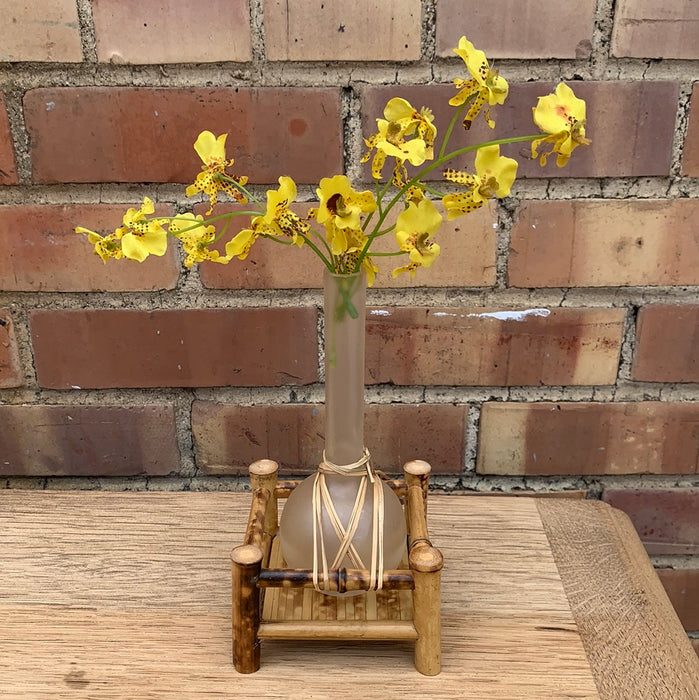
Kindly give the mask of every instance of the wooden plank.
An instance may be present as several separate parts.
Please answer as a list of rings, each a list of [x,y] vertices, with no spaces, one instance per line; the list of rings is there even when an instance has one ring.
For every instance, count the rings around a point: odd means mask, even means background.
[[[584,647],[591,662],[595,681],[604,697],[620,699],[650,697],[699,699],[699,661],[628,517],[604,503],[567,503],[545,500],[537,504]],[[630,674],[626,672],[629,665],[637,665],[636,673]],[[619,627],[618,618],[624,621],[623,629]]]
[[[555,560],[535,500],[523,498],[429,496],[430,537],[446,558],[442,582],[442,674],[432,679],[414,671],[412,644],[263,641],[261,671],[246,677],[236,673],[231,663],[230,550],[242,541],[249,508],[250,494],[213,492],[203,493],[26,492],[0,490],[0,675],[5,697],[73,698],[81,694],[109,699],[129,697],[171,698],[180,696],[184,687],[190,699],[329,696],[348,692],[368,699],[394,695],[475,698],[549,697],[598,698],[597,688],[577,625],[584,629],[579,609],[572,610],[559,571],[561,555]],[[639,578],[628,573],[639,564],[618,542],[619,536],[637,542],[636,534],[600,524],[600,507],[589,502],[567,500],[560,508],[582,507],[586,514],[585,530],[580,529],[581,516],[561,517],[560,529],[570,528],[620,571],[611,584],[623,606],[603,608],[609,638],[617,637],[618,645],[608,644],[605,658],[590,655],[593,667],[616,663],[615,654],[623,657],[615,679],[619,688],[635,688],[633,678],[663,664],[692,690],[698,674],[683,656],[677,663],[662,651],[667,638],[675,640],[679,625],[648,591],[658,584],[648,572]],[[629,643],[627,620],[650,613],[647,624],[658,631],[652,642],[631,659],[620,647]],[[600,565],[597,559],[579,565],[588,576]],[[589,607],[586,625],[591,623],[596,609]],[[656,697],[690,697],[679,693]]]

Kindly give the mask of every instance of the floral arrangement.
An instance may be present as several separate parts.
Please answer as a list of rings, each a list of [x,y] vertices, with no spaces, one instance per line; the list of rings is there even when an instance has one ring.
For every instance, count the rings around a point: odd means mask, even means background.
[[[470,77],[453,81],[458,92],[448,102],[457,109],[436,151],[437,131],[429,108],[417,109],[398,96],[387,103],[382,118],[377,119],[377,132],[365,140],[368,150],[361,162],[370,162],[376,191],[355,191],[346,175],[335,175],[321,180],[317,189],[318,204],[301,217],[289,208],[298,195],[296,185],[290,176],[280,176],[278,189],[268,189],[265,205],[246,188],[248,177],[229,172],[235,161],[226,157],[226,133],[218,136],[204,130],[193,145],[204,166],[186,191],[187,196],[206,194],[211,205],[205,216],[185,213],[172,217],[154,216],[154,203],[146,196],[139,209],[129,208],[120,227],[106,237],[79,226],[75,231],[85,234],[102,260],[126,258],[143,261],[150,255],[163,256],[170,236],[178,240],[186,256],[183,264],[188,267],[205,260],[225,264],[236,258],[243,261],[259,238],[290,246],[309,246],[330,272],[346,276],[364,270],[370,286],[379,270],[375,262],[379,257],[399,257],[403,263],[393,269],[393,277],[406,272],[413,276],[420,267],[430,268],[441,251],[434,237],[444,219],[434,202],[440,198],[449,221],[482,207],[488,199],[507,197],[517,174],[517,160],[500,155],[500,144],[531,141],[531,155],[543,164],[555,152],[558,166],[564,166],[575,148],[591,143],[585,136],[585,105],[564,82],[551,94],[539,98],[532,115],[540,133],[494,140],[449,151],[448,142],[459,119],[467,130],[481,110],[490,129],[496,126],[490,115],[492,106],[503,104],[508,94],[508,83],[489,63],[485,55],[463,36],[454,52],[463,59]],[[462,188],[444,195],[424,182],[426,175],[441,167],[445,180]],[[213,215],[220,192],[251,208]],[[233,217],[249,217],[249,225],[235,233],[225,244],[225,255],[212,247],[225,238]],[[456,158],[475,150],[475,173],[447,167]],[[397,250],[378,253],[371,248],[377,239],[393,232]],[[383,182],[383,172],[388,159],[393,166],[391,178]],[[388,215],[400,204],[402,209],[393,223]],[[410,175],[406,164],[419,169]]]

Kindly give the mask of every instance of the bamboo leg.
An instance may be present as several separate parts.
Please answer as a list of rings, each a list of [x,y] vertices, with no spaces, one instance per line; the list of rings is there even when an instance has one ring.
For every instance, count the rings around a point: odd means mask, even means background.
[[[423,492],[424,497],[427,498],[428,485],[429,477],[431,470],[430,464],[422,460],[414,460],[406,463],[403,468],[407,488],[414,485],[419,485]]]
[[[418,635],[415,645],[415,667],[422,674],[431,676],[439,674],[441,669],[441,630],[440,607],[441,572],[443,565],[443,558],[439,550],[430,546],[415,547],[410,554],[410,567],[413,573],[415,588],[413,592],[413,622]]]
[[[235,548],[231,553],[232,569],[232,605],[233,639],[233,659],[236,670],[240,673],[252,673],[260,669],[260,645],[258,635],[260,623],[260,590],[255,581],[261,569],[263,555],[261,550],[253,545],[242,545]]]
[[[249,467],[249,473],[253,492],[257,489],[262,488],[268,490],[272,497],[271,501],[267,507],[264,527],[266,532],[272,535],[276,534],[278,527],[277,499],[275,496],[275,489],[277,484],[278,474],[278,464],[272,460],[266,459],[262,459],[252,463]]]
[[[441,669],[441,571],[443,567],[443,557],[439,550],[431,546],[427,528],[427,502],[428,484],[431,467],[426,461],[415,460],[404,464],[404,472],[407,489],[406,515],[408,520],[409,544],[410,550],[409,561],[415,584],[413,595],[413,622],[418,635],[415,647],[415,665],[417,670],[424,675],[438,675]]]

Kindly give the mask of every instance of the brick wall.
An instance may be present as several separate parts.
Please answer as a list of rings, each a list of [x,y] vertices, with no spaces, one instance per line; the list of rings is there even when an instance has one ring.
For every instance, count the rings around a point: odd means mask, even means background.
[[[693,0],[490,1],[448,0],[356,0],[349,6],[336,0],[214,0],[201,4],[171,0],[156,12],[138,0],[8,0],[0,38],[0,483],[10,488],[235,489],[248,461],[265,455],[280,459],[287,473],[302,472],[317,462],[321,447],[323,384],[319,356],[320,268],[300,252],[297,265],[259,245],[246,262],[184,271],[176,250],[161,259],[103,265],[71,228],[114,229],[123,211],[149,192],[163,214],[192,208],[182,191],[200,167],[191,146],[199,130],[231,131],[235,161],[260,194],[283,173],[297,179],[301,198],[311,201],[318,178],[345,170],[358,184],[369,179],[359,161],[362,127],[367,131],[387,98],[397,94],[441,110],[463,68],[451,50],[462,33],[487,52],[512,86],[508,103],[494,113],[503,133],[528,120],[535,99],[563,76],[587,102],[590,149],[578,149],[565,170],[523,162],[511,198],[443,227],[441,260],[414,282],[382,278],[369,293],[369,306],[391,309],[391,324],[371,315],[367,335],[367,441],[381,467],[394,472],[406,458],[430,459],[443,488],[484,492],[564,492],[602,499],[630,513],[688,630],[699,629],[699,81],[699,10]]]

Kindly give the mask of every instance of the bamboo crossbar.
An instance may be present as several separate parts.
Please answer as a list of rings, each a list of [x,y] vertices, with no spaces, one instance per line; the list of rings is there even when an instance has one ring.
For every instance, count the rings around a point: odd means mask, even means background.
[[[264,568],[257,578],[257,585],[261,588],[313,588],[313,574],[311,570],[296,569]],[[354,569],[340,569],[328,571],[328,590],[341,593],[352,591],[368,591],[370,587],[370,573],[364,570]],[[382,582],[382,590],[411,590],[415,587],[412,573],[408,570],[385,570]],[[324,581],[321,575],[320,587],[325,588]]]
[[[264,622],[260,624],[258,634],[259,638],[270,639],[311,639],[334,640],[370,640],[381,641],[385,640],[416,641],[418,636],[412,622],[405,621],[290,621],[288,622]]]

